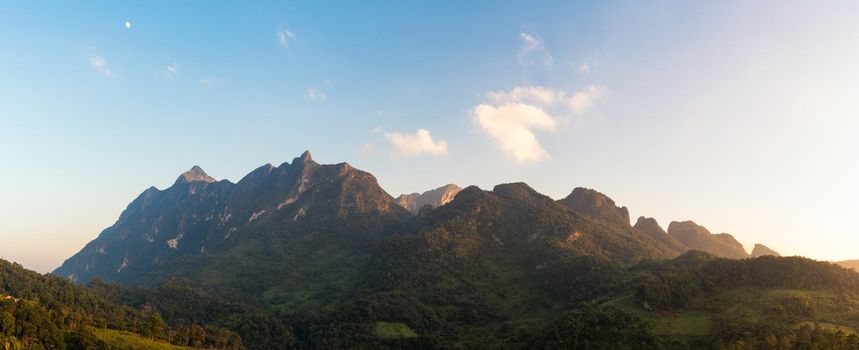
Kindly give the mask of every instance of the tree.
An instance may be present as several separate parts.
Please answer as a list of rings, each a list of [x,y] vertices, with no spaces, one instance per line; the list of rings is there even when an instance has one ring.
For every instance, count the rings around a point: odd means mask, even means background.
[[[199,347],[203,346],[206,339],[206,331],[200,326],[195,324],[190,327],[189,332],[189,344],[193,347]]]
[[[0,335],[13,335],[14,329],[15,319],[13,315],[8,312],[2,311],[4,312],[0,312]]]
[[[146,325],[146,330],[151,338],[160,338],[162,333],[163,333],[165,324],[161,316],[158,312],[153,312],[147,320]]]

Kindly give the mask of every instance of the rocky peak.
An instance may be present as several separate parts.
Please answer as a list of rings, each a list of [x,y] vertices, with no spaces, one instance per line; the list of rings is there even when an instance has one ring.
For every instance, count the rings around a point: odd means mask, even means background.
[[[777,252],[773,250],[762,244],[755,244],[750,256],[751,257],[753,258],[763,256],[779,256],[781,255]]]
[[[583,215],[609,220],[626,225],[630,225],[630,219],[627,207],[618,207],[612,199],[596,190],[579,187],[577,187],[565,198],[558,202]]]
[[[633,227],[634,229],[651,237],[662,243],[675,253],[682,253],[688,250],[688,247],[673,237],[669,236],[666,232],[658,223],[654,218],[648,218],[641,215]]]
[[[217,181],[215,179],[207,175],[205,171],[201,168],[196,165],[189,170],[183,173],[177,178],[176,183],[186,183],[199,182],[212,183]]]
[[[701,226],[690,220],[685,221],[672,221],[669,225],[667,234],[679,240],[687,245],[696,245],[700,243],[700,241],[711,234],[705,227]]]
[[[407,209],[414,214],[419,214],[422,207],[429,205],[434,208],[444,205],[453,200],[454,198],[462,189],[458,186],[454,184],[448,184],[438,188],[420,193],[404,194],[396,198],[396,203]]]
[[[641,215],[633,227],[652,236],[657,235],[667,235],[666,231],[662,228],[654,218],[647,218]]]
[[[700,250],[717,256],[731,258],[747,258],[748,254],[740,243],[731,235],[726,233],[712,234],[704,227],[699,225],[692,221],[686,221],[680,222],[674,221],[669,224],[667,234],[676,239],[691,249],[696,250]]]
[[[313,161],[311,154],[308,150],[306,150],[298,157],[293,159],[292,164],[295,165],[302,165]]]

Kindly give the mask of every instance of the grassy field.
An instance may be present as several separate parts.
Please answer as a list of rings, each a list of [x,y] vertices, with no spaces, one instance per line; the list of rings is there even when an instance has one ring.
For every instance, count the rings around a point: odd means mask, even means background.
[[[373,333],[376,337],[384,339],[412,338],[417,336],[417,333],[407,325],[402,323],[380,322],[376,322],[373,329]]]
[[[687,309],[673,312],[656,312],[646,310],[636,303],[633,295],[629,295],[607,301],[605,305],[612,306],[651,322],[656,333],[663,335],[679,335],[694,338],[703,337],[709,334],[714,317],[741,318],[759,323],[776,322],[781,318],[787,320],[800,318],[795,327],[806,325],[814,327],[816,322],[821,328],[832,331],[840,330],[847,334],[858,334],[854,325],[859,316],[859,301],[843,295],[824,291],[756,288],[734,288],[720,293],[704,296],[691,303]]]
[[[139,335],[123,331],[104,329],[94,329],[93,331],[98,339],[105,341],[108,345],[123,349],[136,350],[192,350],[196,348],[178,346],[163,342],[151,340],[144,338]]]
[[[702,337],[709,334],[712,323],[710,317],[707,312],[695,310],[689,310],[673,313],[658,313],[646,310],[635,303],[634,296],[630,295],[611,300],[604,304],[613,306],[621,310],[649,321],[653,324],[654,330],[657,334],[670,335],[681,335],[691,337]]]

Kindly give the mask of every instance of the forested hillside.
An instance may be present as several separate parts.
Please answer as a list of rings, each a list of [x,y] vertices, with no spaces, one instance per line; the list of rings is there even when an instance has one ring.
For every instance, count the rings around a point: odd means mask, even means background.
[[[188,321],[171,317],[166,320],[149,302],[136,308],[114,302],[103,297],[97,288],[75,285],[65,279],[50,275],[42,275],[25,269],[19,265],[0,260],[0,344],[4,344],[9,349],[95,349],[126,348],[130,344],[141,349],[171,349],[189,346],[200,348],[243,349],[241,338],[233,331],[198,320]],[[247,317],[240,312],[229,317]]]

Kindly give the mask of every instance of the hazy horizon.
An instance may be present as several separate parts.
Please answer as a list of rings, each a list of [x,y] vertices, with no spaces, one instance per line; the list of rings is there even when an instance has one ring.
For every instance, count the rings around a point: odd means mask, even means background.
[[[235,181],[262,164],[288,162],[307,149],[318,163],[346,162],[375,175],[388,194],[420,192],[449,183],[490,189],[496,184],[521,181],[555,199],[563,198],[575,187],[594,188],[629,208],[631,217],[655,217],[664,229],[671,220],[692,220],[714,233],[729,232],[749,249],[760,242],[784,255],[800,255],[823,260],[859,259],[858,166],[859,26],[855,19],[859,4],[847,2],[666,3],[632,4],[616,2],[515,4],[488,1],[450,4],[382,2],[330,6],[314,4],[109,3],[0,5],[0,156],[6,169],[0,175],[0,257],[48,273],[111,225],[130,201],[148,187],[168,188],[179,174],[198,164],[213,178]]]

